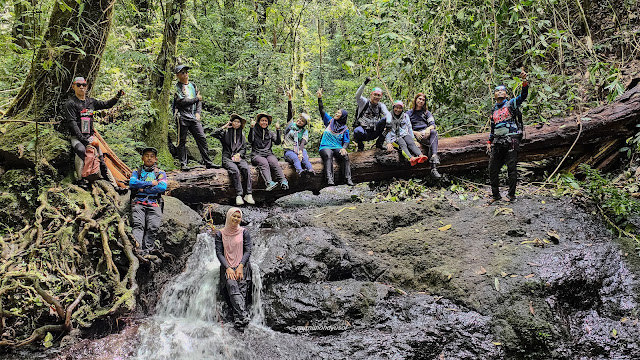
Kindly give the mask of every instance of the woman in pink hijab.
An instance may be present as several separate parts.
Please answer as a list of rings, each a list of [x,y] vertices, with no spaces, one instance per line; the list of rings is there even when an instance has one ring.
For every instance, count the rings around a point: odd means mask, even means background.
[[[215,244],[216,254],[221,264],[221,279],[225,279],[225,285],[228,295],[228,301],[233,311],[234,327],[238,329],[242,329],[249,323],[250,319],[246,306],[247,290],[248,288],[247,281],[251,279],[250,266],[248,262],[251,254],[252,244],[249,231],[240,226],[242,219],[242,212],[238,207],[233,207],[228,210],[224,228],[215,232]]]

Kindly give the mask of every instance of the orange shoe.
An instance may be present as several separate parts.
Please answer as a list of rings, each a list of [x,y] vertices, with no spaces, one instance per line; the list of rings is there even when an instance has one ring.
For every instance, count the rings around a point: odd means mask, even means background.
[[[417,157],[412,157],[411,156],[410,161],[411,166],[414,166],[419,163],[419,158]]]
[[[428,157],[424,155],[420,155],[418,158],[418,161],[419,163],[423,163],[428,161]]]

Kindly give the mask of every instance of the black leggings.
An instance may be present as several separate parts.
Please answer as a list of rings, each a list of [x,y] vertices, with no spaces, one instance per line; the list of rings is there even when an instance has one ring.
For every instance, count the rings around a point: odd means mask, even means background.
[[[348,154],[343,156],[340,152],[341,149],[332,149],[324,148],[318,152],[323,160],[325,177],[328,182],[330,181],[332,182],[334,178],[333,163],[333,158],[335,157],[342,163],[344,175],[344,179],[346,180],[351,178],[351,172],[350,167],[349,158]]]

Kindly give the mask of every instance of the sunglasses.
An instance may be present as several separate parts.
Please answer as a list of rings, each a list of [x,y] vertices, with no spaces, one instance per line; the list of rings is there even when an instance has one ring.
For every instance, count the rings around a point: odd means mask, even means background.
[[[87,84],[85,83],[76,83],[75,85],[78,87],[87,87]]]

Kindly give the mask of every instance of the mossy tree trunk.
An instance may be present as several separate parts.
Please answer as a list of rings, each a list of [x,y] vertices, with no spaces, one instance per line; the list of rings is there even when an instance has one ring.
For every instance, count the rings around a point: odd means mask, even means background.
[[[37,2],[34,0],[15,0],[14,5],[14,20],[12,28],[12,35],[14,39],[13,42],[17,45],[23,48],[28,49],[33,47],[35,35],[37,37],[37,30],[39,25],[34,22],[36,18],[35,15]]]
[[[110,30],[115,0],[86,0],[78,1],[57,2],[53,7],[44,37],[31,65],[31,68],[22,87],[7,112],[7,116],[15,116],[23,113],[38,120],[56,118],[60,115],[74,76],[82,76],[86,78],[91,88],[99,70],[102,56]]]
[[[179,32],[182,22],[182,18],[186,4],[186,0],[173,0],[166,6],[165,24],[162,47],[156,60],[155,68],[151,76],[151,84],[153,85],[150,96],[153,108],[156,110],[156,114],[152,120],[147,124],[146,131],[146,141],[148,145],[157,148],[159,152],[158,156],[160,162],[164,164],[172,163],[171,156],[168,145],[168,126],[173,117],[170,110],[170,103],[172,99],[174,78],[173,73],[176,63],[177,41]]]

